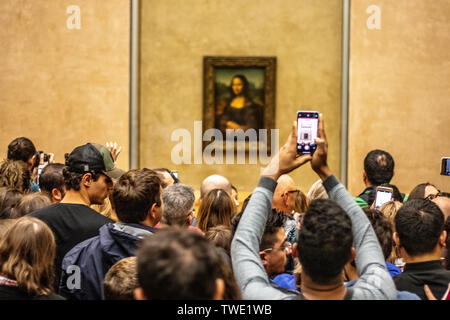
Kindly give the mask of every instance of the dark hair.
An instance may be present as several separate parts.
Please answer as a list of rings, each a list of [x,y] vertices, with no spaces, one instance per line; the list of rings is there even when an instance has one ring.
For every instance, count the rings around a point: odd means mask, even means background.
[[[438,194],[442,197],[445,197],[450,198],[450,193],[446,192],[441,192]]]
[[[28,194],[22,197],[15,207],[11,210],[11,218],[19,218],[23,216],[27,215],[37,210],[48,206],[52,204],[50,198],[46,195],[38,192],[34,193]]]
[[[72,189],[76,191],[80,191],[80,186],[83,176],[89,172],[83,173],[81,173],[70,171],[70,168],[67,166],[63,166],[63,171],[64,183],[67,191]],[[91,171],[92,172],[90,172],[94,181],[97,181],[103,173]]]
[[[376,149],[369,152],[366,156],[364,160],[364,169],[367,175],[369,182],[373,185],[379,185],[385,183],[390,183],[394,173],[394,167],[395,165],[394,160],[388,152],[381,150]]]
[[[275,209],[272,209],[272,213],[268,217],[263,234],[261,238],[260,245],[260,250],[264,250],[273,246],[276,240],[276,234],[280,228],[284,228],[284,225],[286,221],[287,217],[284,213],[276,211]],[[232,238],[234,237],[236,230],[244,212],[242,211],[233,217],[232,224]]]
[[[24,161],[18,160],[5,160],[0,167],[0,187],[9,187],[21,191],[22,193],[26,193],[30,190],[31,186],[31,175],[27,165]]]
[[[240,74],[233,76],[230,82],[229,91],[230,89],[231,97],[234,98],[235,96],[235,95],[232,88],[233,81],[235,78],[239,78],[242,81],[243,85],[242,91],[242,95],[247,98],[249,97],[249,83],[247,79],[244,75]]]
[[[284,227],[287,217],[284,213],[276,211],[275,209],[272,209],[272,213],[268,217],[263,235],[262,234],[260,245],[260,251],[273,247],[276,241],[276,235],[279,229]]]
[[[103,286],[103,294],[105,300],[134,300],[134,289],[138,288],[137,274],[137,270],[136,257],[132,256],[120,260],[113,265],[106,274],[104,279]]]
[[[150,236],[145,237],[139,244],[137,251],[137,262],[138,282],[148,300],[208,300],[213,298],[216,288],[216,279],[221,278],[220,266],[222,261],[216,248],[198,232],[177,227],[167,227]]]
[[[318,199],[312,201],[303,218],[302,227],[299,231],[298,246],[299,259],[303,270],[315,283],[324,285],[339,276],[345,265],[350,260],[353,237],[351,220],[346,213],[338,204],[331,200],[327,199]]]
[[[394,245],[393,238],[393,232],[391,223],[383,213],[377,210],[365,208],[363,210],[368,218],[374,230],[379,242],[382,249],[385,260],[388,260],[391,254]]]
[[[394,185],[386,183],[384,183],[378,186],[388,187],[393,189],[392,200],[397,201],[402,203],[403,201],[403,197],[400,192],[398,188]],[[376,188],[374,188],[369,192],[368,197],[368,202],[369,207],[372,205],[375,200],[376,196]]]
[[[409,194],[407,202],[408,201],[415,199],[424,199],[425,197],[425,190],[427,186],[431,186],[437,189],[438,191],[438,188],[434,185],[428,182],[423,183],[419,184],[413,188]]]
[[[63,173],[64,164],[60,163],[51,163],[44,167],[39,178],[39,186],[42,191],[48,193],[51,197],[52,190],[56,188],[58,190],[64,195],[64,187],[65,185]]]
[[[169,174],[174,181],[174,184],[180,183],[180,181],[173,173],[173,172],[166,168],[155,168],[157,169],[152,169],[155,171],[159,173],[160,172],[165,172],[169,173]]]
[[[8,219],[10,218],[12,209],[15,207],[23,196],[23,193],[16,189],[14,189],[7,187],[0,187],[0,219]]]
[[[450,270],[450,227],[450,214],[446,219],[444,224],[444,228],[443,228],[447,233],[445,253],[444,261],[444,265],[445,269]]]
[[[151,207],[155,204],[159,207],[161,206],[161,195],[160,191],[161,185],[161,181],[157,173],[150,169],[144,168],[142,169],[133,169],[123,174],[115,184],[113,189],[112,198],[117,216],[121,222],[128,223],[139,223],[145,220]]]
[[[25,137],[20,137],[13,140],[8,146],[7,159],[14,160],[21,160],[26,162],[36,154],[36,149],[32,141]]]
[[[444,216],[441,210],[434,202],[423,199],[413,199],[413,200],[406,202],[398,211],[395,217],[395,226],[401,244],[409,255],[415,256],[431,252],[435,247],[443,230],[444,222]]]

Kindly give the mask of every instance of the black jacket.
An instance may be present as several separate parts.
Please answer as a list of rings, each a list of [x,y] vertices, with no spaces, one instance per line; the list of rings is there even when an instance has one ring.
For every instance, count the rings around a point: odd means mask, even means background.
[[[416,294],[423,300],[428,300],[428,299],[424,291],[424,285],[427,284],[430,288],[433,294],[437,299],[441,299],[447,289],[450,282],[450,271],[443,268],[440,259],[431,261],[416,263],[407,263],[404,267],[403,273],[394,277],[394,281],[398,291],[408,291]]]
[[[127,257],[134,256],[138,241],[144,237],[153,233],[158,229],[138,224],[108,223],[100,228],[98,236],[89,239],[77,245],[66,254],[63,260],[62,265],[61,281],[59,288],[59,293],[67,299],[82,300],[101,300],[103,297],[103,281],[106,274],[113,265],[120,260]],[[72,280],[76,271],[66,269],[72,265],[77,266],[81,276],[80,283],[80,288],[72,288],[77,282]]]

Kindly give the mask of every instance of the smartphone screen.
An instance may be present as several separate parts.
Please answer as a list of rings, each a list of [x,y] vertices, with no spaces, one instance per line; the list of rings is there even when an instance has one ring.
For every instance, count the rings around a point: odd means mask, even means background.
[[[390,188],[382,188],[378,189],[377,187],[375,202],[375,209],[377,209],[377,210],[385,203],[391,201],[392,197],[393,190]]]
[[[446,157],[447,158],[442,158],[441,173],[441,175],[445,175],[450,176],[450,158]]]
[[[298,128],[297,147],[297,153],[302,154],[312,154],[316,151],[317,146],[315,142],[315,138],[317,137],[318,129],[319,113],[315,111],[297,111],[297,124]]]

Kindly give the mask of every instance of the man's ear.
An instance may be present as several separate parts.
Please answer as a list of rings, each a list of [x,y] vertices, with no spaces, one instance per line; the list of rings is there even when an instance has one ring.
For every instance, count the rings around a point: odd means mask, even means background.
[[[225,283],[223,279],[218,278],[215,282],[216,282],[216,288],[213,296],[213,300],[222,300],[224,299],[225,287]]]
[[[51,197],[52,195],[53,202],[60,202],[62,199],[62,194],[57,188],[53,188],[51,192]]]
[[[147,298],[146,298],[142,288],[139,287],[134,290],[134,299],[137,300],[147,300]]]
[[[445,230],[443,230],[441,234],[439,239],[439,243],[441,246],[442,247],[446,247],[447,231]]]
[[[194,220],[194,215],[191,213],[188,217],[188,222],[187,220],[188,226],[192,225],[192,224]]]
[[[265,251],[261,251],[259,252],[260,258],[264,267],[268,264],[268,253]]]
[[[298,258],[298,250],[297,252],[298,247],[298,243],[296,242],[294,242],[292,246],[292,254],[291,252],[292,258]]]
[[[87,173],[83,175],[82,178],[81,184],[86,187],[90,187],[91,183],[93,182],[93,178],[91,173]]]
[[[354,261],[356,256],[356,250],[353,246],[351,249],[351,254],[350,261],[348,262]]]
[[[155,203],[154,202],[150,209],[148,215],[149,213],[149,215],[152,220],[155,220],[160,217],[159,216],[157,211],[160,207]]]

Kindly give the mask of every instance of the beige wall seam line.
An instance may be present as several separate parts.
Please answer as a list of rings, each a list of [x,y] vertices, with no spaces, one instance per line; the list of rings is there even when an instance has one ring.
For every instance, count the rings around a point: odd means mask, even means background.
[[[341,175],[340,180],[347,188],[348,172],[348,127],[349,105],[349,60],[350,38],[350,12],[351,0],[343,0],[342,32],[342,76],[341,109],[341,145],[340,168]]]

